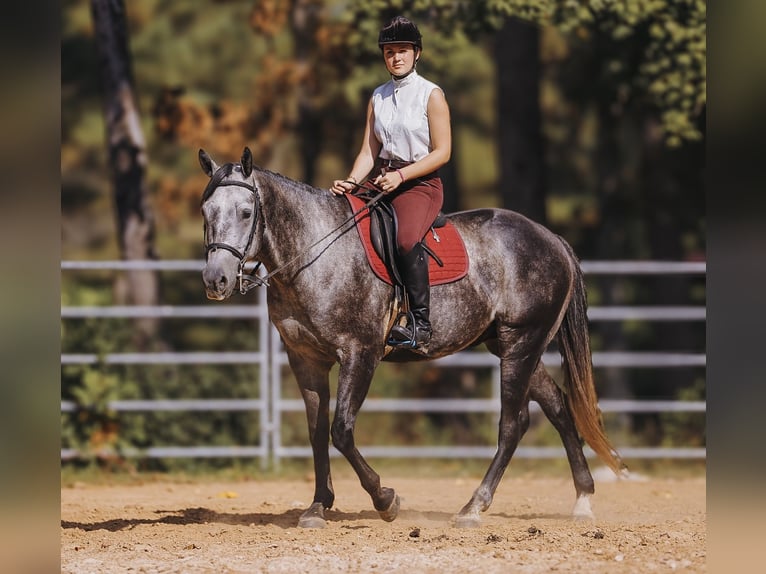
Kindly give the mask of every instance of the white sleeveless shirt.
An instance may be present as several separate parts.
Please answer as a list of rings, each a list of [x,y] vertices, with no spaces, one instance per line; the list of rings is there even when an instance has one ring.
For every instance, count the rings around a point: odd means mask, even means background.
[[[414,70],[401,80],[392,79],[376,88],[372,96],[372,101],[374,116],[374,132],[376,137],[382,144],[379,156],[384,159],[395,159],[410,162],[418,161],[430,153],[432,149],[427,111],[427,104],[432,90],[440,87],[420,76]]]

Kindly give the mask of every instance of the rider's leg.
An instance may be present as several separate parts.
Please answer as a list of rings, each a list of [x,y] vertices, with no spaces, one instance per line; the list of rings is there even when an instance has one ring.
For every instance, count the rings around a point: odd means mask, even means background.
[[[389,344],[407,344],[411,347],[427,344],[431,336],[431,327],[429,319],[430,297],[428,258],[421,242],[442,207],[443,199],[442,182],[436,173],[406,182],[390,199],[397,216],[397,261],[408,297],[409,307],[415,317],[415,323],[403,327],[395,326],[390,333]]]
[[[399,257],[399,265],[407,294],[410,311],[414,320],[414,324],[408,321],[406,326],[396,325],[391,329],[390,337],[391,341],[415,347],[427,345],[430,340],[432,333],[429,317],[430,313],[430,292],[428,262],[422,242],[418,242],[409,252]]]

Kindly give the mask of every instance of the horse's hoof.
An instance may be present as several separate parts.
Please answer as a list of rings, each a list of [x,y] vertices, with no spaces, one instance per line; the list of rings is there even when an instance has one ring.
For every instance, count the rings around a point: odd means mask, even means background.
[[[584,521],[595,520],[595,516],[591,509],[589,495],[582,495],[578,497],[573,510],[572,517],[574,521]]]
[[[305,528],[320,529],[326,527],[326,522],[323,518],[313,516],[307,517],[302,516],[299,520],[298,526],[301,528]]]
[[[455,518],[455,526],[458,528],[478,528],[481,524],[481,520],[478,514],[470,513],[472,514],[458,514]]]
[[[387,509],[379,512],[380,517],[387,522],[391,522],[397,518],[400,507],[400,498],[398,495],[394,494],[393,500]]]
[[[326,522],[324,516],[324,506],[318,502],[312,504],[299,518],[298,526],[301,528],[326,528]]]

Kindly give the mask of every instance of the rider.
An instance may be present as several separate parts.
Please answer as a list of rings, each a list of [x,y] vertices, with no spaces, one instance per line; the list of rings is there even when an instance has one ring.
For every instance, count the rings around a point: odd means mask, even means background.
[[[449,108],[441,88],[417,74],[416,65],[422,51],[422,38],[416,24],[401,16],[396,16],[380,30],[378,41],[391,80],[377,87],[374,91],[368,105],[365,131],[360,150],[347,179],[334,181],[330,191],[338,195],[352,191],[372,172],[373,183],[384,191],[395,212],[398,226],[397,237],[398,262],[414,322],[393,327],[389,336],[389,344],[423,347],[430,341],[432,331],[429,317],[430,297],[428,261],[422,240],[444,204],[442,183],[437,170],[451,158],[451,133]]]

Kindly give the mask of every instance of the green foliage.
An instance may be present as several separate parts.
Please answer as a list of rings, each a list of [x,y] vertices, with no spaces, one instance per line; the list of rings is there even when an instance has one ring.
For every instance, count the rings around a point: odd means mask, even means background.
[[[706,443],[706,434],[705,413],[663,413],[660,418],[660,423],[663,427],[661,435],[663,446],[675,446],[704,447]],[[678,390],[676,398],[680,401],[704,401],[706,397],[706,383],[704,378],[697,378],[692,386]]]
[[[109,403],[118,398],[120,381],[116,376],[108,374],[99,369],[82,368],[77,375],[80,384],[68,386],[67,393],[78,407],[74,414],[67,413],[62,416],[62,447],[77,449],[85,460],[103,459],[116,456],[129,441],[118,429],[118,414],[110,408]]]
[[[594,0],[584,3],[577,0],[481,0],[473,2],[448,2],[441,0],[427,0],[389,3],[354,0],[349,5],[357,13],[358,35],[353,38],[353,46],[364,38],[369,43],[385,17],[397,12],[456,35],[461,31],[475,39],[499,31],[507,18],[515,17],[545,26],[554,26],[575,40],[594,41],[597,35],[604,35],[613,41],[611,54],[603,54],[605,67],[613,82],[615,95],[624,98],[627,89],[659,111],[667,143],[678,147],[683,141],[700,139],[702,135],[698,126],[698,119],[706,104],[706,3],[702,0]]]
[[[257,445],[260,441],[259,414],[246,412],[117,412],[109,406],[115,400],[146,399],[259,398],[259,368],[252,365],[112,365],[99,363],[88,366],[62,366],[61,398],[75,404],[75,412],[62,414],[62,447],[80,450],[86,462],[111,465],[122,460],[127,451],[154,446],[241,445]],[[99,358],[111,353],[122,353],[143,350],[253,350],[259,347],[256,325],[250,320],[168,320],[163,322],[154,349],[140,349],[135,346],[133,322],[123,319],[73,319],[62,321],[62,353],[95,353]],[[95,283],[87,290],[71,290],[77,295],[92,293],[86,297],[72,297],[69,302],[78,305],[110,303],[110,282],[105,282],[99,287]],[[189,462],[168,460],[148,461],[140,462],[143,469],[187,468]],[[167,303],[172,304],[180,294],[174,293],[174,284],[183,292],[188,283],[170,281],[166,286]],[[226,463],[213,460],[204,463],[210,465]]]
[[[237,99],[249,97],[259,66],[259,59],[269,47],[263,38],[255,37],[247,24],[251,7],[248,2],[232,2],[224,9],[207,3],[191,2],[162,2],[150,8],[151,14],[132,28],[131,49],[135,67],[142,71],[140,79],[141,86],[161,86],[188,85],[201,99],[211,101],[222,96]],[[152,90],[138,90],[144,97],[147,112],[151,107]],[[127,5],[129,14],[136,8],[131,0]],[[189,85],[188,78],[195,78],[194,82]]]
[[[607,67],[616,83],[644,98],[659,111],[667,143],[672,146],[679,146],[684,140],[698,140],[702,137],[697,120],[704,111],[706,100],[706,2],[702,0],[613,0],[607,1],[591,2],[584,7],[582,3],[573,1],[563,2],[560,9],[553,14],[552,21],[563,30],[585,36],[590,29],[593,33],[606,35],[614,41],[616,50]],[[625,70],[632,65],[622,59],[629,53],[637,54],[636,68]]]

